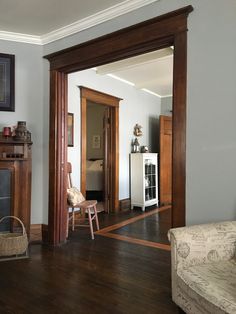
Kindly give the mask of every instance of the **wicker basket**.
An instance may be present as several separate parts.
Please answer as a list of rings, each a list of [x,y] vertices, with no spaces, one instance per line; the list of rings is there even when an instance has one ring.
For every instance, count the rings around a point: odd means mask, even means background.
[[[20,233],[1,233],[0,236],[0,256],[9,256],[22,254],[26,252],[28,245],[28,240],[25,228],[23,222],[18,218],[14,216],[6,216],[0,219],[0,223],[4,220],[8,218],[16,219],[21,225],[22,227],[22,234]]]

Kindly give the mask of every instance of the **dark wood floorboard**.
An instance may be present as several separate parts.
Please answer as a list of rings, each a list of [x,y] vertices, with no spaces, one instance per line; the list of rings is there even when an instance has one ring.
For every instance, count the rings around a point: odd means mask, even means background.
[[[112,313],[133,313],[137,314],[146,313],[178,313],[178,309],[171,300],[170,261],[170,252],[160,250],[103,237],[97,235],[94,241],[90,240],[88,228],[81,228],[70,235],[70,239],[67,244],[57,248],[51,248],[39,245],[32,245],[30,249],[30,259],[5,262],[0,263],[0,314],[14,314],[63,313],[97,313],[101,314]],[[114,217],[106,215],[100,216],[101,225],[108,225],[108,221],[114,223],[131,216],[125,213]]]
[[[114,233],[144,240],[152,241],[161,243],[166,244],[170,244],[167,235],[168,231],[171,227],[170,213],[170,209],[164,211],[150,216],[136,222],[120,228],[110,232]]]

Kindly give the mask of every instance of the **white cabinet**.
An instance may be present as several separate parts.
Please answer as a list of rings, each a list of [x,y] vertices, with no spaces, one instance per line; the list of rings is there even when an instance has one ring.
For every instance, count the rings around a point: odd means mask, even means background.
[[[130,155],[130,163],[131,167],[130,171],[131,179],[131,210],[135,206],[142,207],[143,212],[145,209],[145,207],[157,204],[158,206],[158,179],[157,170],[158,166],[157,161],[157,153],[134,153]]]

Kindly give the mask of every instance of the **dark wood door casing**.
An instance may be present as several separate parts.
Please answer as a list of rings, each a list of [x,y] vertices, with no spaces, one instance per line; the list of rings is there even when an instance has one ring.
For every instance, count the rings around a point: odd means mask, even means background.
[[[169,46],[174,46],[173,94],[173,145],[172,150],[173,154],[172,169],[172,226],[176,227],[185,225],[185,213],[186,141],[186,95],[187,73],[187,17],[193,10],[193,6],[188,6],[118,31],[49,55],[44,57],[49,60],[51,73],[50,80],[50,139],[49,164],[49,244],[56,245],[66,240],[66,221],[67,217],[66,208],[66,180],[65,165],[67,161],[66,151],[67,147],[67,140],[66,136],[67,128],[67,123],[66,119],[67,111],[67,74],[100,65],[160,49]]]
[[[109,213],[110,209],[110,201],[111,191],[110,191],[112,183],[110,179],[111,179],[112,171],[111,167],[112,163],[111,154],[112,147],[111,142],[111,109],[110,107],[106,107],[104,112],[103,121],[103,159],[103,198],[104,210]],[[119,130],[116,131],[119,132]]]
[[[109,160],[112,160],[111,172],[109,175],[110,199],[110,205],[114,212],[119,210],[119,119],[118,121],[119,113],[119,103],[122,99],[105,93],[82,86],[78,86],[80,87],[81,107],[81,190],[84,195],[86,194],[86,153],[87,139],[86,132],[87,128],[86,123],[87,101],[89,101],[103,105],[108,106],[110,110],[111,118],[110,124],[111,132],[111,144],[109,150]]]
[[[172,116],[160,115],[159,120],[159,136],[160,140],[159,153],[159,202],[160,206],[172,204],[172,146]]]

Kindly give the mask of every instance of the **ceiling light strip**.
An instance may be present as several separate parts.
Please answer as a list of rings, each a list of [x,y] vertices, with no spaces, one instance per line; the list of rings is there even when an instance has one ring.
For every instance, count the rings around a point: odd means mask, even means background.
[[[156,96],[160,98],[162,98],[162,96],[156,93],[149,90],[150,89],[142,88],[141,90],[146,92],[152,95]]]
[[[121,78],[115,75],[111,74],[107,74],[107,76],[108,76],[115,79],[127,84],[133,86],[135,86],[135,84],[127,80]]]

